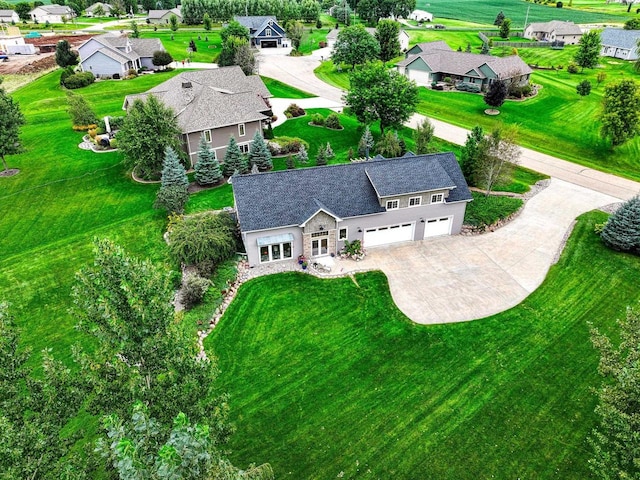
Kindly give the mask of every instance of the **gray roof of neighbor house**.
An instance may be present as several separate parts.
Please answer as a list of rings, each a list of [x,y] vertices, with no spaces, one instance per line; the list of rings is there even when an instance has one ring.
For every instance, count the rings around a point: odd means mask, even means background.
[[[601,44],[604,46],[610,46],[632,50],[632,49],[637,48],[637,42],[640,38],[640,30],[628,30],[612,28],[605,28],[601,33]]]
[[[270,110],[264,99],[272,96],[258,75],[246,76],[238,65],[222,68],[181,73],[144,93],[125,97],[124,108],[128,108],[136,98],[143,99],[152,94],[175,112],[178,123],[183,133],[187,133],[265,119],[265,112]]]
[[[141,39],[122,37],[107,33],[89,39],[86,43],[93,40],[97,41],[106,47],[98,49],[98,51],[122,63],[128,60],[132,61],[141,57],[152,58],[154,52],[160,50],[164,51],[165,49],[161,41],[157,38],[147,39]],[[127,52],[124,50],[128,43],[131,45],[131,51]],[[83,62],[85,59],[81,59]]]
[[[255,231],[302,224],[321,208],[341,219],[384,212],[385,208],[380,206],[379,197],[430,191],[450,189],[446,203],[471,200],[472,197],[453,152],[425,155],[407,155],[401,158],[377,159],[361,162],[234,176],[232,182],[239,220],[242,231]]]
[[[182,16],[180,9],[176,8],[175,8],[168,10],[169,9],[157,10],[149,10],[147,16],[150,19],[159,19],[163,17],[167,14],[170,13],[176,15],[176,16],[181,18]]]
[[[582,31],[579,26],[569,21],[565,21],[553,20],[553,21],[541,23],[531,23],[527,28],[531,27],[533,32],[543,32],[550,33],[555,31],[556,35],[582,35]]]
[[[265,27],[269,20],[277,23],[277,20],[275,16],[235,16],[234,19],[244,26],[250,29],[251,34],[252,33],[257,30],[261,30],[264,25]]]
[[[74,14],[73,10],[69,7],[56,4],[49,5],[42,5],[38,7],[35,7],[32,11],[39,8],[45,11],[49,14],[54,15],[61,15]]]
[[[86,12],[92,12],[97,8],[100,6],[106,13],[110,12],[112,8],[112,7],[109,3],[96,2],[85,9]]]
[[[13,17],[13,14],[16,13],[14,10],[0,10],[0,17],[5,18],[9,18]]]
[[[523,75],[532,73],[532,69],[517,55],[502,57],[454,51],[443,41],[423,43],[415,45],[423,52],[416,55],[410,55],[395,65],[405,67],[420,58],[430,67],[432,71],[464,76],[473,69],[479,78],[487,78],[479,68],[485,64],[494,71],[499,78],[508,78],[514,74]]]

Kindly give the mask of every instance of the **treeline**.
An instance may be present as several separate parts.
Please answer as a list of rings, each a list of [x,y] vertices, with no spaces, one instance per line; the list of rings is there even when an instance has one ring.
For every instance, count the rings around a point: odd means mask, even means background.
[[[182,13],[184,24],[193,25],[203,23],[204,13],[208,14],[212,21],[221,23],[230,21],[235,16],[249,15],[254,16],[264,16],[271,15],[276,17],[281,24],[291,20],[301,20],[307,22],[316,22],[320,16],[321,8],[320,3],[315,0],[182,0]]]

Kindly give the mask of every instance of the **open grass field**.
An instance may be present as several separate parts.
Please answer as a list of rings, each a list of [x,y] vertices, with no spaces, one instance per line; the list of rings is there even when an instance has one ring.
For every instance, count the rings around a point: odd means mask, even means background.
[[[574,7],[568,8],[568,1],[564,2],[565,7],[560,9],[555,7],[555,3],[547,5],[533,3],[522,0],[458,0],[454,2],[446,0],[419,0],[416,7],[434,13],[434,22],[439,22],[439,18],[447,18],[492,25],[498,13],[502,10],[506,17],[512,19],[512,28],[523,28],[529,9],[528,22],[545,22],[553,20],[566,20],[581,24],[592,23],[622,23],[633,15],[626,12],[627,5],[615,4],[594,12],[593,1],[587,4],[589,8],[582,9],[580,1],[574,0]],[[597,2],[605,7],[605,1]],[[631,10],[635,16],[635,10]]]
[[[522,479],[589,479],[587,437],[595,422],[593,387],[599,383],[596,371],[598,356],[590,344],[587,321],[610,333],[615,319],[623,316],[625,307],[640,301],[637,283],[640,267],[637,257],[615,253],[603,247],[592,226],[606,217],[601,213],[588,213],[580,219],[557,266],[552,267],[544,284],[516,308],[476,322],[434,326],[413,325],[393,304],[384,275],[377,273],[358,274],[355,283],[349,278],[323,280],[299,273],[264,277],[246,283],[205,345],[220,358],[221,383],[231,396],[231,412],[238,429],[231,442],[235,464],[270,461],[278,478],[313,479],[339,478]]]
[[[204,30],[178,31],[174,33],[169,30],[141,30],[140,33],[141,38],[159,38],[162,42],[166,50],[171,54],[175,61],[181,62],[184,59],[191,58],[192,62],[214,63],[214,59],[219,55],[221,47],[220,31],[213,31],[205,32]],[[191,40],[194,40],[198,51],[188,54],[187,49]]]

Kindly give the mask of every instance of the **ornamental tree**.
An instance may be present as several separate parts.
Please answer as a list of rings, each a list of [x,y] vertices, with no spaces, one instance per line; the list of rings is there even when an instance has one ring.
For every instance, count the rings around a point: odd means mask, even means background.
[[[386,158],[393,158],[398,157],[402,155],[402,148],[397,133],[398,132],[388,131],[382,135],[376,144],[376,152]]]
[[[263,137],[258,130],[255,132],[249,153],[249,164],[257,166],[260,171],[270,170],[273,166],[271,154]]]
[[[610,139],[612,146],[615,147],[623,144],[637,135],[640,131],[640,88],[636,82],[632,80],[623,80],[616,83],[606,85],[603,100],[603,109],[600,118],[602,124],[600,133],[602,137]]]
[[[301,163],[304,164],[308,163],[308,153],[304,144],[301,143],[300,148],[296,156],[296,160]]]
[[[388,127],[400,128],[410,117],[415,111],[418,101],[418,90],[415,82],[395,70],[387,70],[382,62],[377,62],[366,65],[350,74],[350,80],[351,88],[345,98],[346,102],[361,123],[368,124],[380,120],[381,134]]]
[[[341,63],[349,64],[354,69],[356,65],[361,64],[378,59],[380,54],[380,45],[372,35],[367,32],[361,24],[347,27],[339,31],[336,42],[331,53],[332,61],[337,65]]]
[[[581,96],[586,96],[590,94],[592,86],[590,81],[585,79],[576,86],[576,92]]]
[[[69,91],[67,93],[68,112],[74,126],[84,126],[96,124],[98,120],[95,113],[83,96],[75,94]]]
[[[386,62],[400,55],[401,53],[399,38],[400,28],[400,24],[392,20],[381,20],[376,28],[375,37],[380,46],[380,60]]]
[[[501,24],[499,30],[499,36],[504,39],[508,39],[510,35],[511,22],[512,22],[510,18],[505,18]]]
[[[602,232],[601,237],[605,245],[615,250],[632,253],[640,255],[640,196],[636,196],[626,202],[621,206],[609,218]]]
[[[429,145],[434,135],[434,127],[430,120],[426,118],[417,125],[414,131],[413,137],[415,145],[415,154],[424,154],[429,153],[430,149]]]
[[[222,179],[222,173],[214,151],[208,145],[203,134],[200,139],[197,157],[197,162],[194,167],[195,171],[195,178],[198,184],[205,186],[216,184]]]
[[[580,36],[579,47],[574,57],[574,62],[584,70],[584,68],[594,68],[598,63],[601,47],[600,33],[594,29]]]
[[[505,20],[505,16],[502,10],[497,14],[496,18],[493,23],[496,26],[501,26],[504,20]]]
[[[370,159],[369,158],[369,154],[375,143],[373,136],[368,125],[366,125],[362,136],[359,142],[358,150],[360,155],[364,155],[366,160]]]
[[[169,18],[169,23],[171,31],[175,32],[176,31],[179,29],[178,20],[177,16],[172,14]]]
[[[518,161],[521,151],[516,142],[517,138],[517,131],[515,127],[496,127],[489,135],[482,138],[478,145],[477,158],[474,169],[474,176],[475,180],[474,184],[486,191],[488,197],[496,183],[502,182],[507,183],[512,180],[513,172],[514,168]]]
[[[503,104],[506,99],[508,91],[507,86],[505,82],[501,80],[497,80],[491,83],[487,91],[484,96],[484,100],[487,105],[495,109],[499,108]]]
[[[170,53],[164,50],[159,50],[153,52],[152,62],[154,66],[166,67],[167,65],[171,64],[174,60]]]
[[[19,108],[19,104],[0,87],[0,155],[5,171],[8,170],[5,156],[20,153],[22,150],[20,142],[20,127],[25,124],[25,119]]]
[[[230,177],[235,173],[245,173],[248,168],[247,163],[234,137],[231,135],[224,158],[223,169],[224,176]]]

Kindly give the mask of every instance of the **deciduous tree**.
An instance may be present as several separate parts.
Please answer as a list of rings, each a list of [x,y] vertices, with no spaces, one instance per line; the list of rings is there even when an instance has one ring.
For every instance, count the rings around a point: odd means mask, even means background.
[[[20,127],[25,124],[25,119],[19,108],[19,104],[1,88],[1,77],[0,79],[0,155],[5,171],[8,170],[5,156],[19,153],[22,150],[20,142]]]
[[[461,150],[461,168],[464,176],[469,185],[475,186],[475,175],[477,162],[480,154],[480,144],[484,138],[484,129],[480,126],[475,126],[467,136],[465,144]]]
[[[434,132],[434,125],[426,118],[417,125],[415,131],[414,129],[413,137],[415,145],[415,154],[424,154],[429,153],[430,149],[429,144],[433,138]]]
[[[586,96],[590,94],[592,86],[590,81],[585,79],[576,86],[576,92],[581,96]]]
[[[210,31],[212,27],[212,22],[211,18],[209,14],[205,12],[202,19],[203,27],[205,30],[206,31]]]
[[[616,346],[612,340],[595,328],[591,327],[591,338],[594,346],[600,353],[598,372],[605,379],[597,391],[598,403],[595,412],[599,419],[598,426],[593,430],[590,441],[595,453],[588,462],[596,477],[603,480],[624,479],[634,480],[640,478],[640,466],[638,462],[638,452],[640,448],[640,401],[639,396],[640,370],[638,366],[640,357],[640,310],[628,308],[624,319],[618,321],[620,341]]]
[[[345,28],[339,31],[337,39],[332,51],[331,56],[334,64],[338,65],[341,63],[349,64],[354,69],[356,65],[361,64],[378,59],[380,54],[380,45],[372,35],[368,33],[362,25],[353,25]]]
[[[208,145],[203,134],[200,139],[197,158],[197,162],[195,165],[195,178],[199,185],[206,186],[216,184],[222,179],[222,175],[219,163],[216,158],[215,153]]]
[[[351,73],[350,78],[351,88],[345,98],[346,102],[361,123],[369,124],[380,119],[381,132],[384,133],[384,129],[391,126],[398,128],[414,113],[418,102],[418,91],[416,83],[395,70],[388,70],[380,61],[366,65]]]
[[[221,30],[221,37],[223,44],[231,37],[235,37],[244,38],[247,42],[250,40],[250,36],[249,29],[240,24],[237,20],[232,20],[226,27]]]
[[[171,31],[175,32],[179,29],[178,19],[176,15],[171,15],[169,18],[169,23]]]
[[[600,118],[602,123],[601,130],[601,136],[610,140],[613,147],[621,145],[638,134],[640,131],[640,89],[637,83],[632,80],[623,80],[616,83],[606,85],[603,100],[603,110]]]
[[[304,31],[304,27],[302,23],[298,21],[289,21],[286,25],[286,33],[291,42],[293,49],[297,51],[299,49],[301,41]]]
[[[401,54],[399,38],[400,28],[400,24],[392,20],[381,20],[376,28],[375,37],[380,46],[380,60],[386,62],[397,57]]]
[[[164,50],[158,50],[153,53],[152,62],[154,66],[166,67],[167,65],[171,64],[174,60],[170,53]]]
[[[77,95],[69,91],[67,93],[68,112],[74,126],[85,126],[95,124],[97,123],[97,116],[86,100],[82,95]]]
[[[517,132],[516,127],[506,127],[502,126],[494,129],[490,135],[482,138],[478,145],[478,157],[475,166],[474,176],[476,180],[474,183],[485,190],[487,197],[498,182],[507,182],[511,180],[513,173],[513,168],[518,162],[519,157],[521,153],[520,148],[516,143]]]
[[[319,2],[315,0],[303,0],[300,6],[300,12],[301,18],[304,22],[309,23],[318,22],[316,21],[320,20],[321,8]]]
[[[505,18],[500,25],[499,32],[500,37],[504,39],[508,39],[510,35],[511,21],[511,19],[507,18]]]
[[[131,30],[131,35],[130,33],[131,38],[138,38],[140,37],[140,33],[137,22],[134,20],[130,22]]]
[[[592,30],[580,36],[579,47],[574,57],[576,64],[582,68],[594,68],[598,63],[601,47],[600,33],[596,30]]]

